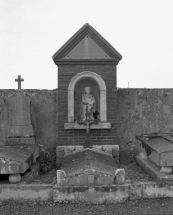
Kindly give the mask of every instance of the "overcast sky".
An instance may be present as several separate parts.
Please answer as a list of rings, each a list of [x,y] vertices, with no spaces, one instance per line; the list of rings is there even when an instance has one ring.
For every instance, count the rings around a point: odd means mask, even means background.
[[[17,89],[17,84],[14,80],[19,74],[26,80],[22,84],[22,88],[27,89],[53,89],[57,88],[57,68],[52,59],[52,55],[79,29],[87,22],[92,26],[122,54],[123,58],[120,62],[117,68],[118,78],[118,87],[124,88],[128,86],[128,80],[131,88],[173,88],[173,0],[0,0],[0,89]]]

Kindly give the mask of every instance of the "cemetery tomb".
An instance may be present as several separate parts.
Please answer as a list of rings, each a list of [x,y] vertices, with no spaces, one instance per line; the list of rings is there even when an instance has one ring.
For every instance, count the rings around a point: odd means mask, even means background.
[[[139,151],[139,155],[137,157],[137,161],[141,167],[145,170],[152,176],[156,179],[159,180],[173,180],[173,172],[172,174],[173,166],[173,138],[172,134],[160,133],[154,133],[152,134],[146,134],[137,136],[135,137],[139,140],[137,146],[137,150]]]
[[[32,125],[31,124],[30,111],[30,107],[31,97],[23,91],[21,89],[21,81],[23,81],[19,75],[17,80],[18,82],[18,90],[8,98],[9,110],[9,120],[7,132],[7,138],[5,144],[0,146],[0,174],[9,174],[9,181],[12,183],[16,183],[20,182],[21,178],[21,174],[25,172],[33,163],[35,163],[37,158],[39,154],[39,148],[35,141],[35,138]]]
[[[53,56],[53,60],[58,67],[58,110],[60,114],[58,116],[58,135],[57,158],[57,185],[54,189],[54,201],[59,201],[59,193],[63,187],[86,186],[92,187],[99,186],[112,186],[118,182],[123,183],[125,174],[124,170],[119,169],[119,149],[117,142],[116,116],[117,112],[116,106],[117,102],[116,73],[116,67],[122,57],[92,26],[86,24],[76,32]],[[117,180],[121,177],[123,180]],[[118,168],[119,171],[115,172]]]

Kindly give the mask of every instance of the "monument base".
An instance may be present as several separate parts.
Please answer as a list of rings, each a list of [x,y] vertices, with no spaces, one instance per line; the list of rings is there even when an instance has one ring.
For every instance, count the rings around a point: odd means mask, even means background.
[[[146,158],[141,158],[138,154],[136,157],[136,160],[140,167],[147,173],[156,180],[163,181],[173,181],[173,174],[169,174],[161,173],[160,171],[161,167],[158,166],[150,160]]]
[[[66,203],[68,202],[75,203],[98,204],[109,203],[114,203],[118,202],[125,201],[129,198],[129,186],[126,184],[122,185],[102,186],[91,186],[93,187],[85,186],[65,186],[67,187],[61,186],[54,186],[53,191],[53,198],[54,202],[59,202]]]

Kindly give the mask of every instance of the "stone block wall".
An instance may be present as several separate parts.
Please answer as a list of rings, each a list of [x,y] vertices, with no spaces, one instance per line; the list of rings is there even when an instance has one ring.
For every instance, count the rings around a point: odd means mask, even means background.
[[[58,109],[59,107],[58,114],[58,144],[63,145],[83,145],[85,141],[86,137],[86,130],[64,130],[64,123],[68,123],[68,87],[71,80],[75,75],[81,72],[85,71],[89,71],[94,72],[101,76],[105,82],[107,89],[107,121],[112,123],[112,129],[102,130],[91,130],[91,141],[93,145],[106,144],[116,144],[117,140],[117,116],[116,109],[117,101],[116,78],[116,66],[114,65],[59,65],[58,68],[58,103],[59,101]]]
[[[173,132],[173,89],[117,89],[118,107],[118,130],[117,128],[118,134],[118,143],[122,146],[131,141],[135,141],[135,135],[138,135],[146,133],[159,132]]]

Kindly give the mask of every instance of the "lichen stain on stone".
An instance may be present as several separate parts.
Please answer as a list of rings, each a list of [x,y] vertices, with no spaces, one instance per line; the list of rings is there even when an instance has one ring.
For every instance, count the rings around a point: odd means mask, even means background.
[[[9,159],[6,159],[2,157],[0,159],[0,173],[3,174],[7,174],[12,173],[10,174],[17,173],[22,169],[24,168],[20,168],[23,166],[21,162],[14,161]]]

